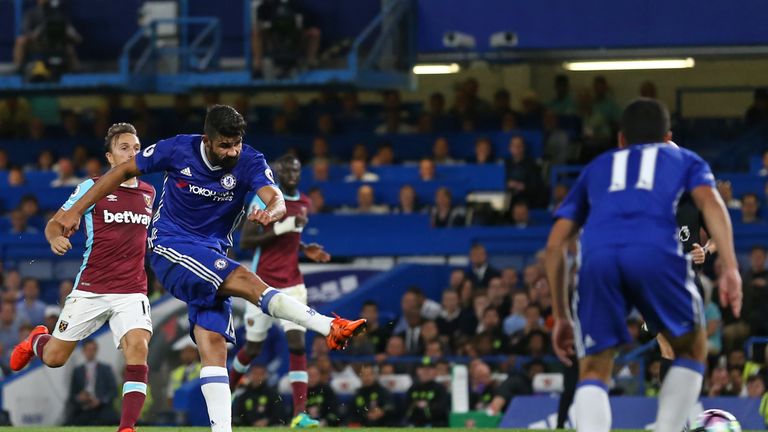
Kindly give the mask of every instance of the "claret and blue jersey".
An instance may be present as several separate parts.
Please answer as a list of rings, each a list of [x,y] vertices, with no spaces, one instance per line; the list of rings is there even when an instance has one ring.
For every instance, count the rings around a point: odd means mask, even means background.
[[[677,236],[676,207],[681,195],[700,186],[714,187],[714,178],[708,165],[693,152],[664,144],[646,144],[633,146],[604,153],[587,166],[554,216],[569,219],[582,227],[579,284],[574,300],[576,346],[579,356],[594,354],[631,341],[625,321],[632,308],[638,309],[652,330],[667,330],[674,336],[680,336],[703,324],[703,303],[694,284],[689,257],[685,256]]]

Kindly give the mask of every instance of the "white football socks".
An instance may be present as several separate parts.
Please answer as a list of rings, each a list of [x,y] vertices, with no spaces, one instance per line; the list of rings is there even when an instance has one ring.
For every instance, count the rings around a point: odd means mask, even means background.
[[[285,319],[326,336],[330,333],[331,324],[333,318],[323,315],[306,305],[289,296],[282,293],[278,290],[270,287],[263,292],[258,305],[262,310],[265,313],[276,318]]]
[[[658,399],[658,409],[656,422],[654,430],[658,432],[677,432],[682,431],[691,409],[698,399],[701,389],[703,379],[704,365],[693,360],[684,358],[675,359],[664,380]]]
[[[611,427],[612,414],[608,396],[607,387],[602,381],[596,380],[583,380],[578,385],[575,395],[573,405],[577,432],[609,432]]]
[[[226,368],[214,366],[205,366],[200,370],[201,385],[201,389],[205,399],[210,420],[212,432],[231,432],[232,428],[231,424],[232,420],[232,407],[231,392],[229,384],[228,372]]]

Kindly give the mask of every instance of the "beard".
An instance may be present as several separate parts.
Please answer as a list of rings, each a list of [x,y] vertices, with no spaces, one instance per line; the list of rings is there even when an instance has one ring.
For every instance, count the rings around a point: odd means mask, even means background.
[[[218,159],[215,163],[225,169],[231,169],[235,167],[239,160],[240,156],[239,155],[235,157],[230,157],[216,158]]]

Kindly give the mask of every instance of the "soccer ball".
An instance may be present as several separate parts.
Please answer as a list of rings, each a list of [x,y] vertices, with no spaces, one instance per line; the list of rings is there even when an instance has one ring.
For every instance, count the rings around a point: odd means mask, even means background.
[[[690,432],[741,432],[741,426],[737,419],[730,413],[726,411],[717,409],[711,409],[705,411],[700,414],[690,428]]]

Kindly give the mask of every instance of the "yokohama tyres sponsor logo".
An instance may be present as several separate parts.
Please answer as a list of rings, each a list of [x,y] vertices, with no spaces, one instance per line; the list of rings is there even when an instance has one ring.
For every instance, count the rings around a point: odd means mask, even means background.
[[[149,226],[151,219],[150,215],[144,214],[139,214],[129,211],[125,211],[116,213],[112,213],[107,210],[103,210],[104,223],[116,223],[139,224],[143,225],[147,227]]]
[[[194,194],[205,197],[209,197],[213,199],[213,201],[232,201],[234,198],[234,193],[229,191],[225,192],[218,192],[202,187],[195,185],[189,184],[189,191]]]

